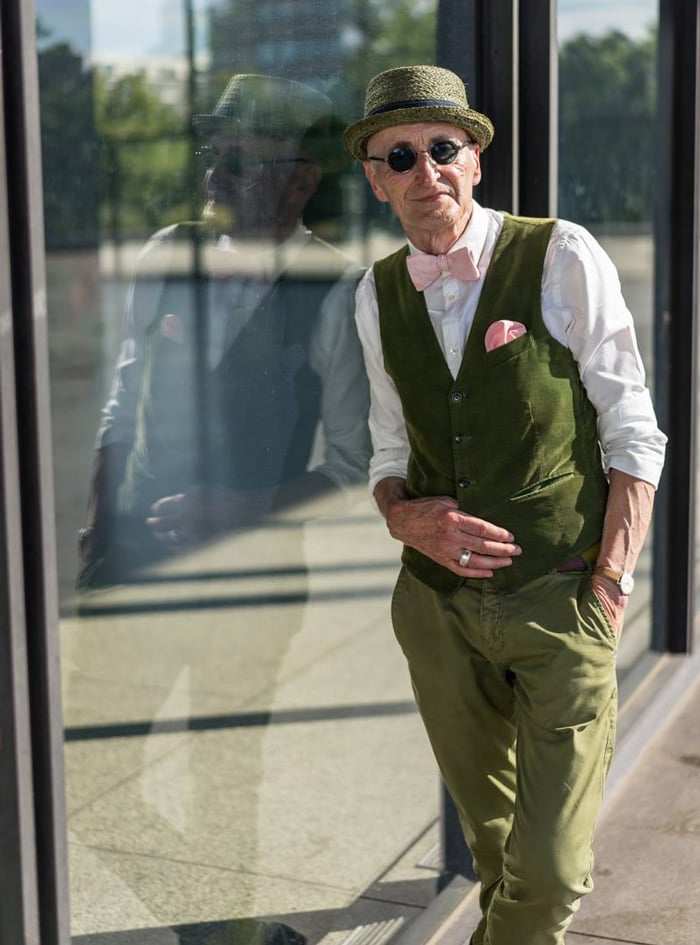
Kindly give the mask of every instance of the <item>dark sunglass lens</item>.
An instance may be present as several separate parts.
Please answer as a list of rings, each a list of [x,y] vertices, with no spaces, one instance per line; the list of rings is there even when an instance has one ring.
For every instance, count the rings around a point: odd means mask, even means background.
[[[197,158],[203,163],[209,166],[216,160],[216,154],[214,150],[211,146],[205,145],[198,148],[195,153]]]
[[[416,164],[416,154],[412,149],[405,147],[396,147],[390,153],[387,158],[387,163],[392,170],[399,173],[404,173],[411,169]]]
[[[431,157],[437,164],[444,165],[454,162],[460,149],[457,145],[450,141],[435,142],[431,147],[430,152]]]

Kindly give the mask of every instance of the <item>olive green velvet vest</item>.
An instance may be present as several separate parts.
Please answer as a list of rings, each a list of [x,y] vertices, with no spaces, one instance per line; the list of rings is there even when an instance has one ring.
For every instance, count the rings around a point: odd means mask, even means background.
[[[348,262],[332,248],[315,239],[279,278],[216,368],[209,368],[205,357],[206,337],[201,327],[212,276],[202,276],[201,285],[188,276],[159,277],[161,293],[156,316],[146,332],[143,380],[135,420],[135,438],[118,498],[120,513],[142,522],[156,499],[183,492],[196,483],[209,483],[237,490],[273,488],[302,474],[306,470],[321,412],[322,382],[309,363],[310,343],[324,300]],[[163,334],[163,317],[168,313],[177,313],[181,338],[173,339]]]
[[[401,397],[411,451],[406,484],[412,497],[448,495],[456,498],[460,509],[511,531],[524,551],[511,566],[495,572],[492,583],[507,592],[555,568],[561,561],[592,546],[601,536],[607,489],[597,437],[596,412],[588,399],[571,353],[549,334],[542,319],[541,288],[544,258],[554,221],[505,216],[484,284],[458,376],[453,380],[432,327],[423,296],[412,286],[405,263],[408,247],[374,264],[385,366]],[[462,579],[410,547],[404,547],[403,562],[411,573],[441,593],[452,593]],[[488,353],[483,340],[490,324],[503,318],[523,323],[528,333]]]

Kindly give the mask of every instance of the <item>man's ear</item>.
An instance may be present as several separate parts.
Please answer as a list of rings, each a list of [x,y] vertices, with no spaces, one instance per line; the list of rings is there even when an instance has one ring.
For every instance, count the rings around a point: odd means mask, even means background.
[[[321,168],[314,162],[296,164],[292,177],[293,186],[303,197],[305,201],[309,199],[314,194],[318,187],[322,176]]]
[[[474,160],[474,166],[473,185],[477,185],[481,179],[480,150],[479,146],[477,145],[469,149],[469,150]]]
[[[388,198],[384,192],[378,179],[374,169],[370,161],[363,161],[363,168],[368,181],[376,198],[382,202],[388,202]]]

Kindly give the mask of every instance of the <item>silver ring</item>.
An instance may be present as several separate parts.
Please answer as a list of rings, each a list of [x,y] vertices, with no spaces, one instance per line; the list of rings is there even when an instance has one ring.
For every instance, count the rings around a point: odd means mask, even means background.
[[[464,568],[468,567],[471,558],[473,553],[471,550],[464,549],[459,559],[459,565]]]

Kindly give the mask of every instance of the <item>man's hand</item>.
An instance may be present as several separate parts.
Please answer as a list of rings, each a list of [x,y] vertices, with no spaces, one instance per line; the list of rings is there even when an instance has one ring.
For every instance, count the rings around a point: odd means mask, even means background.
[[[613,467],[609,474],[609,489],[601,545],[596,564],[621,571],[633,572],[646,536],[652,513],[655,491],[652,485]],[[620,632],[628,597],[622,594],[614,581],[602,574],[594,574],[591,579],[593,588],[610,619],[615,632]]]
[[[197,485],[182,493],[161,498],[151,506],[150,515],[146,520],[156,539],[174,550],[196,543],[208,537],[228,531],[253,525],[268,511],[273,497],[272,490],[237,491],[217,486]]]
[[[514,536],[501,527],[459,511],[457,501],[450,497],[441,497],[410,499],[406,493],[404,480],[392,477],[381,481],[374,490],[377,504],[384,515],[392,537],[417,550],[461,577],[478,578],[491,578],[495,570],[511,565],[513,557],[520,555],[523,551],[514,541]],[[468,565],[464,567],[458,563],[464,551],[472,552]]]
[[[623,594],[613,581],[603,575],[595,574],[591,577],[591,584],[607,615],[615,632],[620,633],[624,614],[629,598],[628,596]]]

